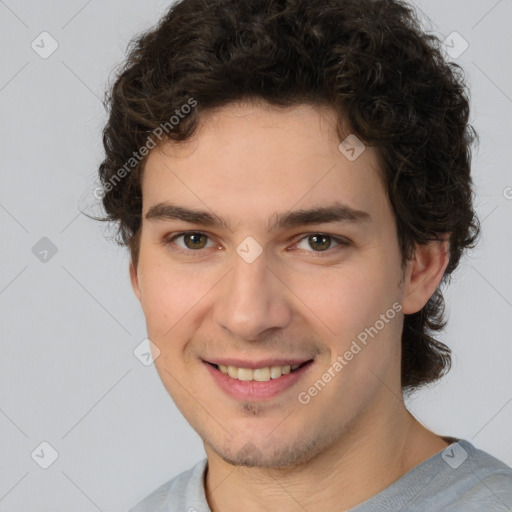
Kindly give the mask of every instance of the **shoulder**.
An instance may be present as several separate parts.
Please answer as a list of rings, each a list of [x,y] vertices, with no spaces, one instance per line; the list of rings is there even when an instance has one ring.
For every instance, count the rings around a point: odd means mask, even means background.
[[[203,482],[203,476],[207,461],[206,457],[190,469],[178,475],[160,486],[127,512],[162,512],[170,510],[181,510],[185,512],[196,509],[196,512],[208,512],[204,491]],[[172,504],[172,509],[168,507]]]
[[[418,465],[384,490],[361,504],[350,510],[354,512],[380,512],[384,510],[401,510],[409,512],[426,512],[442,510],[444,512],[512,512],[512,469],[501,461],[484,451],[476,448],[469,442],[461,439],[450,438],[453,442],[449,446]]]
[[[509,511],[512,507],[512,468],[488,453],[475,447],[467,441],[461,440],[451,445],[442,452],[442,458],[449,465],[443,473],[445,479],[449,482],[447,496],[446,510],[455,512],[459,510],[469,511],[476,510],[500,510]]]

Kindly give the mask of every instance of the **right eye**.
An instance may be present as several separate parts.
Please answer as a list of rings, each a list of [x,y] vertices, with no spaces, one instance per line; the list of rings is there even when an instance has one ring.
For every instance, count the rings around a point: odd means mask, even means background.
[[[207,246],[209,238],[205,233],[193,231],[189,231],[176,234],[165,238],[164,243],[167,245],[174,244],[179,247],[180,251],[187,252],[196,252],[202,249],[207,248],[213,245]],[[183,246],[175,241],[182,239]],[[213,241],[209,241],[214,245]]]

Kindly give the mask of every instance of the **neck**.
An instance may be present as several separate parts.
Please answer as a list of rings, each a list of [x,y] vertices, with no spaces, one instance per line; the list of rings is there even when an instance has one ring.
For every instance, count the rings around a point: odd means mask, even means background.
[[[407,411],[403,402],[394,396],[391,401],[366,413],[331,446],[310,460],[292,468],[269,468],[232,466],[219,457],[209,446],[205,446],[208,458],[208,470],[205,483],[207,499],[212,512],[234,512],[242,509],[246,512],[254,512],[264,510],[279,510],[283,512],[295,512],[301,510],[346,510],[370,498],[390,485],[423,461],[445,448],[449,443],[425,428]]]

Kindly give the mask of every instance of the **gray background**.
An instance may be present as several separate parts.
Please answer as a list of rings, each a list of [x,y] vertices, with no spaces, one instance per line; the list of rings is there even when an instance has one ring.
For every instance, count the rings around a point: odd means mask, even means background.
[[[96,170],[102,158],[101,131],[106,117],[100,100],[113,67],[121,61],[130,37],[154,24],[170,3],[162,1],[62,0],[44,1],[0,1],[0,36],[3,54],[0,68],[1,168],[0,209],[0,320],[1,324],[0,397],[1,464],[0,469],[0,511],[122,511],[204,456],[201,441],[186,423],[163,388],[153,366],[144,366],[132,353],[146,336],[144,317],[129,284],[127,252],[107,239],[113,232],[79,212],[98,213],[92,192],[97,185]],[[511,243],[512,185],[510,166],[512,92],[511,54],[512,0],[418,1],[428,29],[445,37],[456,30],[470,45],[456,60],[464,66],[472,92],[473,120],[482,140],[474,158],[474,178],[478,189],[477,206],[485,231],[478,249],[463,261],[446,293],[450,321],[443,338],[454,351],[454,370],[440,383],[409,401],[410,408],[424,424],[442,434],[465,438],[511,465],[512,385],[511,361],[512,299]],[[30,45],[45,30],[58,42],[58,49],[45,60]],[[49,459],[49,449],[37,448],[45,440],[59,453],[56,461],[46,470],[37,465]],[[47,237],[58,251],[43,253],[48,244]]]

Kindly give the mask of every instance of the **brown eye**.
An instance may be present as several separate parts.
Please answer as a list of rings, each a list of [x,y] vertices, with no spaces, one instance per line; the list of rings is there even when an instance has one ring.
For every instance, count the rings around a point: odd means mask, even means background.
[[[349,242],[339,238],[334,237],[330,235],[319,233],[315,233],[304,237],[297,243],[297,248],[311,252],[322,253],[320,252],[325,252],[332,248],[334,249],[349,245]]]
[[[310,235],[308,239],[310,247],[317,250],[322,251],[329,249],[332,240],[330,236],[324,235]]]
[[[205,248],[210,247],[215,244],[211,241],[209,236],[203,233],[199,232],[183,232],[166,239],[163,243],[177,246],[178,250],[185,251],[198,251]]]
[[[201,249],[205,247],[207,242],[208,237],[206,235],[199,233],[191,233],[182,235],[185,245],[189,249]]]

